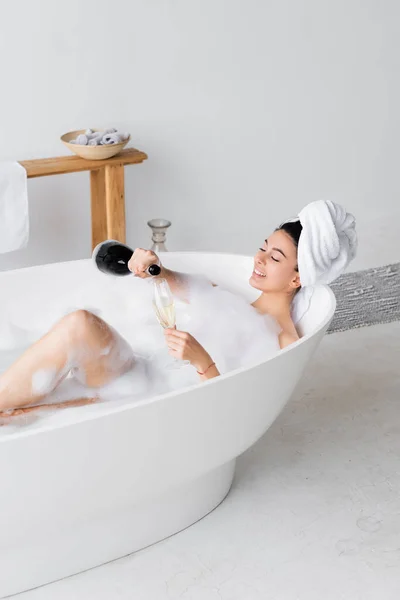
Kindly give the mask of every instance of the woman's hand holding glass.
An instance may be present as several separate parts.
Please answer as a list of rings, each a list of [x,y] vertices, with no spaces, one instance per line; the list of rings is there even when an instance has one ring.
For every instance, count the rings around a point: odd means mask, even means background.
[[[170,355],[177,359],[186,361],[196,368],[197,371],[203,372],[212,362],[211,358],[201,344],[189,333],[170,328],[166,328],[164,332]]]

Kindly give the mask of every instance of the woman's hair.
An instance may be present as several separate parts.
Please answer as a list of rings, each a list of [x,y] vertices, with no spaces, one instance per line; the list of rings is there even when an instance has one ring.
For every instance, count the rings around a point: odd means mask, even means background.
[[[302,226],[300,220],[296,221],[292,221],[286,222],[280,225],[276,230],[277,231],[282,230],[286,232],[291,238],[297,249],[300,237],[302,230]],[[298,271],[298,268],[296,264],[296,271]]]
[[[281,230],[285,231],[292,239],[297,249],[302,230],[302,226],[300,220],[296,221],[286,222],[279,226],[275,231]]]

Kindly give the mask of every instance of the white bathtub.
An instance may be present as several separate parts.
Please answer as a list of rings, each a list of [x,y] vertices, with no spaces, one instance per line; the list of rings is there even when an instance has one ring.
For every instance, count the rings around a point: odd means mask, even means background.
[[[44,426],[0,438],[0,598],[74,574],[141,549],[189,526],[214,509],[228,493],[234,476],[235,459],[263,435],[288,401],[301,376],[303,370],[327,329],[335,311],[335,297],[328,287],[320,287],[315,292],[310,309],[300,325],[305,337],[269,360],[195,386],[115,409],[111,403],[104,414],[85,414],[79,421],[59,426]],[[1,298],[0,310],[10,305],[50,306],[55,295],[98,275],[89,259],[0,273]],[[225,254],[169,253],[163,261],[173,269],[207,273],[215,281],[254,298],[254,292],[247,283],[252,267],[252,258]]]

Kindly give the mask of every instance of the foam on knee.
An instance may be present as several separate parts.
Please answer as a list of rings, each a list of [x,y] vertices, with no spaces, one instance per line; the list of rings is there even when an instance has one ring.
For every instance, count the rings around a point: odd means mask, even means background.
[[[48,394],[53,390],[56,385],[58,378],[58,372],[56,368],[49,368],[47,369],[40,369],[34,373],[33,372],[31,389],[34,396],[42,396]]]

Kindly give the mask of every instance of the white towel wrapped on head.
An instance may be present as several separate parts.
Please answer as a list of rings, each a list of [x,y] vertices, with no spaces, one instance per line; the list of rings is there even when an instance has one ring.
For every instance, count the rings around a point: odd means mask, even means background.
[[[312,286],[320,284],[328,284],[341,275],[356,254],[357,246],[357,236],[355,228],[355,218],[341,206],[331,201],[318,200],[309,204],[299,213],[298,219],[302,226],[298,247],[298,269],[302,288],[296,295],[292,304],[292,316],[295,323],[299,321],[308,308],[312,293]]]
[[[341,274],[355,256],[357,247],[357,237],[355,229],[355,218],[341,206],[330,201],[321,200],[308,204],[299,214],[299,219],[303,228],[300,237],[298,248],[298,267],[302,286],[312,285],[325,283],[329,284]]]

